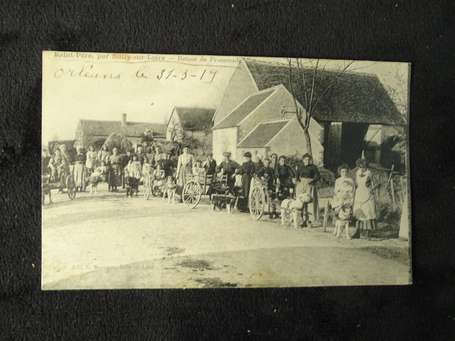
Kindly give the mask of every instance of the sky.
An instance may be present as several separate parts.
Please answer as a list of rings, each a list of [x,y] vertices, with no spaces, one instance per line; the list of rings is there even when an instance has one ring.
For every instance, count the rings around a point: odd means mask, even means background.
[[[239,61],[239,57],[178,55],[123,54],[44,51],[43,55],[42,122],[42,140],[44,144],[53,139],[73,139],[78,121],[82,119],[111,120],[120,120],[123,113],[127,114],[128,121],[166,123],[173,106],[184,106],[216,108],[222,99],[223,94],[233,72]],[[353,72],[364,72],[376,74],[387,88],[394,89],[398,102],[407,102],[407,87],[408,67],[407,63],[364,61],[355,61],[348,69]],[[347,61],[327,60],[319,60],[319,66],[324,66],[328,69],[340,69]],[[276,63],[287,63],[287,59],[258,57],[254,59]],[[315,65],[315,60],[304,60],[305,65]]]

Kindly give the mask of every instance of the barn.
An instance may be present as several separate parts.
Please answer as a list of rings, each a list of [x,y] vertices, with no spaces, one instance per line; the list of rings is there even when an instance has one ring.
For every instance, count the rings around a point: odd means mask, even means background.
[[[361,154],[365,145],[365,137],[371,124],[374,130],[378,127],[397,126],[406,125],[405,121],[377,76],[369,74],[352,72],[345,72],[340,76],[340,72],[327,70],[318,70],[314,91],[314,96],[321,97],[313,113],[313,117],[321,129],[316,129],[322,132],[321,144],[323,148],[322,162],[326,167],[333,168],[342,162],[346,162],[352,165]],[[222,100],[215,113],[213,126],[217,128],[235,110],[238,105],[257,93],[267,92],[280,85],[289,91],[289,65],[259,61],[251,58],[242,58],[231,77]],[[298,80],[294,78],[292,88],[296,89],[295,96],[301,106],[305,103],[304,92]],[[312,79],[314,69],[303,69],[307,79]],[[292,106],[285,105],[284,111],[292,111]],[[312,137],[318,139],[317,135],[313,128]],[[235,130],[231,129],[231,136]],[[293,74],[298,74],[296,69]],[[237,142],[242,139],[241,135]]]

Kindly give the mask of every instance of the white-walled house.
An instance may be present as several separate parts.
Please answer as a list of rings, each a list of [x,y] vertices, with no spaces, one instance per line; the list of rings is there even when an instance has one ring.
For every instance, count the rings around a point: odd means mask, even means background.
[[[402,125],[406,124],[378,77],[374,75],[355,72],[346,72],[340,75],[338,71],[322,70],[317,70],[317,77],[314,90],[314,96],[320,99],[313,113],[313,118],[319,128],[317,135],[314,129],[310,129],[312,137],[321,142],[323,149],[323,165],[334,168],[342,162],[346,162],[353,165],[356,159],[360,156],[365,145],[364,140],[370,125],[374,125],[382,127]],[[228,117],[237,110],[240,105],[247,106],[253,103],[256,95],[261,96],[265,93],[271,95],[270,91],[279,85],[289,91],[289,65],[259,61],[252,58],[242,58],[232,75],[225,90],[224,96],[217,109],[214,116],[214,154],[219,155],[224,150],[229,150],[235,155],[237,151],[237,145],[241,140],[258,122],[247,124],[248,119],[240,124],[222,124],[226,120],[232,120]],[[276,120],[280,118],[275,109],[268,112],[261,112],[261,117],[265,120]],[[283,105],[282,101],[287,101],[287,96],[274,96],[273,100],[277,101],[275,106],[271,103],[266,105],[277,108]],[[301,106],[305,104],[304,90],[295,92],[295,96]],[[314,69],[303,69],[308,79],[312,79]],[[293,78],[293,89],[301,89],[300,80]],[[285,111],[294,111],[292,102],[290,106],[285,104]],[[298,71],[294,69],[294,75],[298,75]],[[323,135],[320,141],[319,134]],[[238,113],[231,117],[237,117]]]
[[[231,152],[233,159],[240,161],[245,150],[255,151],[264,156],[271,152],[288,155],[302,155],[306,153],[303,130],[295,118],[295,103],[292,95],[282,84],[256,92],[246,97],[213,127],[213,154],[215,159],[221,160],[223,151]],[[309,130],[315,164],[322,164],[324,147],[322,147],[323,129],[315,120],[311,118]],[[298,104],[303,111],[302,105]],[[264,137],[260,138],[261,133]]]
[[[305,138],[303,131],[296,118],[285,119],[274,121],[267,121],[259,124],[237,144],[238,154],[243,155],[246,151],[263,156],[270,156],[271,153],[276,153],[277,155],[294,156],[300,156],[306,152],[305,145]],[[312,150],[315,164],[322,165],[323,152],[323,148],[320,142],[311,135]]]

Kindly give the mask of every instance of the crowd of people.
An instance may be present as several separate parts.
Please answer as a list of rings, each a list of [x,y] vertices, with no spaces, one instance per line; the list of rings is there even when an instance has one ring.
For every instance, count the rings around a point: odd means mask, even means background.
[[[248,198],[253,178],[259,179],[264,185],[271,203],[280,202],[287,198],[299,198],[307,206],[311,202],[312,212],[304,211],[301,227],[309,224],[309,214],[314,218],[318,217],[318,197],[317,184],[321,177],[318,167],[314,164],[310,154],[304,154],[297,163],[291,166],[286,157],[273,153],[268,157],[263,158],[245,151],[242,164],[231,159],[231,154],[227,152],[223,153],[223,159],[218,165],[210,153],[202,160],[192,155],[188,146],[184,146],[180,155],[173,155],[157,146],[140,145],[121,154],[116,146],[110,150],[104,145],[98,152],[90,145],[86,151],[77,146],[74,161],[70,158],[65,145],[56,148],[45,165],[51,179],[61,182],[62,174],[68,174],[70,165],[73,165],[73,175],[77,191],[96,191],[97,184],[104,181],[108,183],[108,190],[114,192],[126,187],[127,196],[138,195],[140,183],[148,189],[155,180],[166,184],[166,179],[175,181],[178,195],[182,201],[182,190],[189,176],[196,176],[202,178],[209,176],[215,179],[224,176],[228,189],[239,198],[238,206],[241,211],[248,211]],[[343,164],[338,169],[338,177],[335,182],[332,205],[336,215],[351,209],[359,230],[370,231],[375,228],[376,213],[371,172],[365,159],[358,159],[355,176],[351,177],[348,165]],[[272,204],[269,214],[271,219],[278,218],[276,205]]]

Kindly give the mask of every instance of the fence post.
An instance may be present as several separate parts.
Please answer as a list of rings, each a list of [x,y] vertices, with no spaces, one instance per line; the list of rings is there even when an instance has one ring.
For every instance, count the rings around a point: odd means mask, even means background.
[[[390,187],[392,198],[392,206],[395,211],[396,208],[396,202],[395,193],[394,182],[393,175],[390,180]]]

